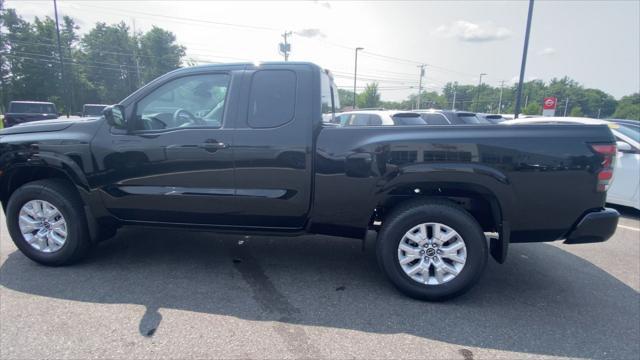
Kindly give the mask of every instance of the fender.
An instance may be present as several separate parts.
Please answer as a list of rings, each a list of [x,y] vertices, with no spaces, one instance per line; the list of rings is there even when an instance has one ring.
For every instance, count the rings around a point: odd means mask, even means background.
[[[477,163],[419,163],[399,167],[395,173],[386,175],[378,186],[375,196],[377,205],[384,204],[390,197],[399,196],[418,196],[422,195],[441,196],[461,196],[471,194],[478,194],[495,200],[502,219],[507,221],[514,204],[515,196],[507,175],[497,169]]]
[[[97,193],[91,191],[87,178],[78,162],[82,160],[76,157],[39,149],[39,144],[31,144],[28,152],[14,151],[13,155],[16,160],[6,166],[2,170],[0,180],[0,193],[2,197],[3,206],[6,206],[7,194],[11,187],[16,175],[23,171],[28,171],[30,175],[36,179],[43,178],[45,174],[49,175],[54,172],[69,180],[75,187],[83,203],[89,231],[92,241],[96,241],[101,236],[95,214],[104,214],[103,205]]]

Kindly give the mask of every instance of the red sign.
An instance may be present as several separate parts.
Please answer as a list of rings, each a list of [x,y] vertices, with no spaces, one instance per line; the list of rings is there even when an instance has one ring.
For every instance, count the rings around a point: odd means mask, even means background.
[[[548,98],[544,98],[543,109],[546,110],[555,110],[556,108],[557,102],[557,98],[555,97],[546,97]]]

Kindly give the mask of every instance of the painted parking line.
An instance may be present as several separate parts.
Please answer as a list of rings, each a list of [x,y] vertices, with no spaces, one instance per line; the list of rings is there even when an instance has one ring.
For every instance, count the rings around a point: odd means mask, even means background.
[[[639,231],[640,233],[640,228],[638,228],[622,225],[618,225],[618,227],[634,231]]]

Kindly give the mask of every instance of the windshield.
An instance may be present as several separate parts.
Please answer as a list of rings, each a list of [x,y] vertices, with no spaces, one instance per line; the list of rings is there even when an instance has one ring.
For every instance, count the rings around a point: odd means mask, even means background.
[[[621,133],[630,138],[638,142],[640,142],[640,127],[629,125],[630,126],[626,125],[619,124],[619,126],[616,130]],[[640,122],[639,125],[640,126]]]
[[[54,105],[50,103],[11,103],[9,112],[14,113],[28,113],[49,114],[53,114],[57,113]]]

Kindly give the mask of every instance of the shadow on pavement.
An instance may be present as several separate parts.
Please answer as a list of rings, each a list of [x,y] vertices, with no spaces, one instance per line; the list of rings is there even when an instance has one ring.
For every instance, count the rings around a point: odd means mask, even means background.
[[[633,220],[640,220],[640,210],[635,209],[631,207],[622,206],[618,205],[607,204],[607,206],[615,209],[620,213],[623,218],[627,218]]]
[[[144,305],[148,309],[140,321],[140,335],[151,336],[157,331],[163,331],[159,309],[168,308],[232,316],[243,319],[346,329],[383,334],[403,333],[459,345],[549,355],[578,357],[636,358],[640,350],[637,340],[640,336],[640,314],[638,293],[596,266],[553,245],[543,244],[512,245],[507,263],[499,266],[491,260],[481,283],[464,296],[445,303],[429,303],[412,300],[400,294],[386,281],[376,265],[372,246],[362,253],[359,242],[345,239],[313,236],[295,238],[237,237],[188,232],[124,229],[116,238],[100,245],[88,260],[73,267],[47,268],[33,263],[17,251],[11,254],[0,269],[0,284],[12,290],[48,297],[95,303],[128,303]],[[303,347],[309,342],[299,330],[282,332],[288,341]]]

